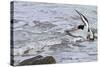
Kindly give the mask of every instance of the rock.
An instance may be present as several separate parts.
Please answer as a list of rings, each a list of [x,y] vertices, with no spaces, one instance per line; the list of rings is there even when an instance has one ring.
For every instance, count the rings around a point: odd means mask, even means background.
[[[44,56],[39,55],[38,56],[28,59],[25,60],[19,63],[18,66],[28,65],[32,65],[33,61],[34,63],[35,61],[36,60],[43,57]]]
[[[29,59],[27,59],[18,64],[18,66],[29,65],[33,65],[46,64],[52,64],[56,63],[55,59],[51,56],[48,56],[44,57],[40,55],[37,56]]]
[[[32,65],[43,64],[52,64],[56,63],[55,59],[51,56],[49,56],[39,59],[38,59],[32,63],[34,64]]]

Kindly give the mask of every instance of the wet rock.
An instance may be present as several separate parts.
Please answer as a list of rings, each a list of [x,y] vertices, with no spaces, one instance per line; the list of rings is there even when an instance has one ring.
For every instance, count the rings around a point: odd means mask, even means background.
[[[37,56],[29,59],[27,59],[18,64],[18,66],[29,65],[33,65],[46,64],[52,64],[56,63],[55,59],[51,56],[48,56],[44,57],[40,55]]]
[[[27,65],[32,65],[33,61],[34,63],[35,61],[36,60],[43,57],[44,56],[39,55],[38,56],[28,59],[25,60],[19,63],[18,66]]]
[[[48,56],[37,60],[33,62],[34,65],[41,64],[53,64],[57,62],[55,60],[52,56]]]

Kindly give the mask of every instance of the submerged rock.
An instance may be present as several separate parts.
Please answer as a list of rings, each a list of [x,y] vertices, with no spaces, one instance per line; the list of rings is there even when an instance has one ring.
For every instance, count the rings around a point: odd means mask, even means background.
[[[40,55],[37,56],[29,59],[27,59],[18,64],[18,66],[28,65],[32,65],[45,64],[52,64],[56,63],[55,59],[51,56],[48,56],[44,57]]]

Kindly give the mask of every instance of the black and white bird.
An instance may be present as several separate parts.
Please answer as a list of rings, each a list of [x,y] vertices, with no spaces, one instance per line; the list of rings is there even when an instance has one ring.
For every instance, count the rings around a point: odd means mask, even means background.
[[[78,37],[82,37],[89,40],[94,40],[94,35],[93,31],[89,28],[89,22],[87,18],[82,14],[78,11],[76,10],[75,10],[80,16],[81,21],[82,19],[82,24],[78,25],[76,28],[72,28],[74,29],[67,31],[69,30],[65,31],[68,32],[66,33],[73,37]],[[78,36],[77,35],[77,34],[81,34]],[[83,32],[83,36],[82,34]]]

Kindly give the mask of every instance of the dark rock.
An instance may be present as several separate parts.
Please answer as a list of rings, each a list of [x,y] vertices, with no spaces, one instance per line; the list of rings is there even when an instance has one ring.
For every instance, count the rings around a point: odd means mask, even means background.
[[[52,64],[56,63],[55,59],[51,56],[49,56],[39,59],[38,59],[32,63],[35,65],[40,64]]]
[[[37,56],[29,59],[27,59],[19,63],[18,66],[27,65],[32,65],[33,62],[38,59],[44,57],[40,55]]]
[[[27,59],[18,64],[18,66],[29,65],[33,65],[46,64],[52,64],[56,63],[55,59],[51,56],[44,57],[40,55],[37,56],[29,59]]]

